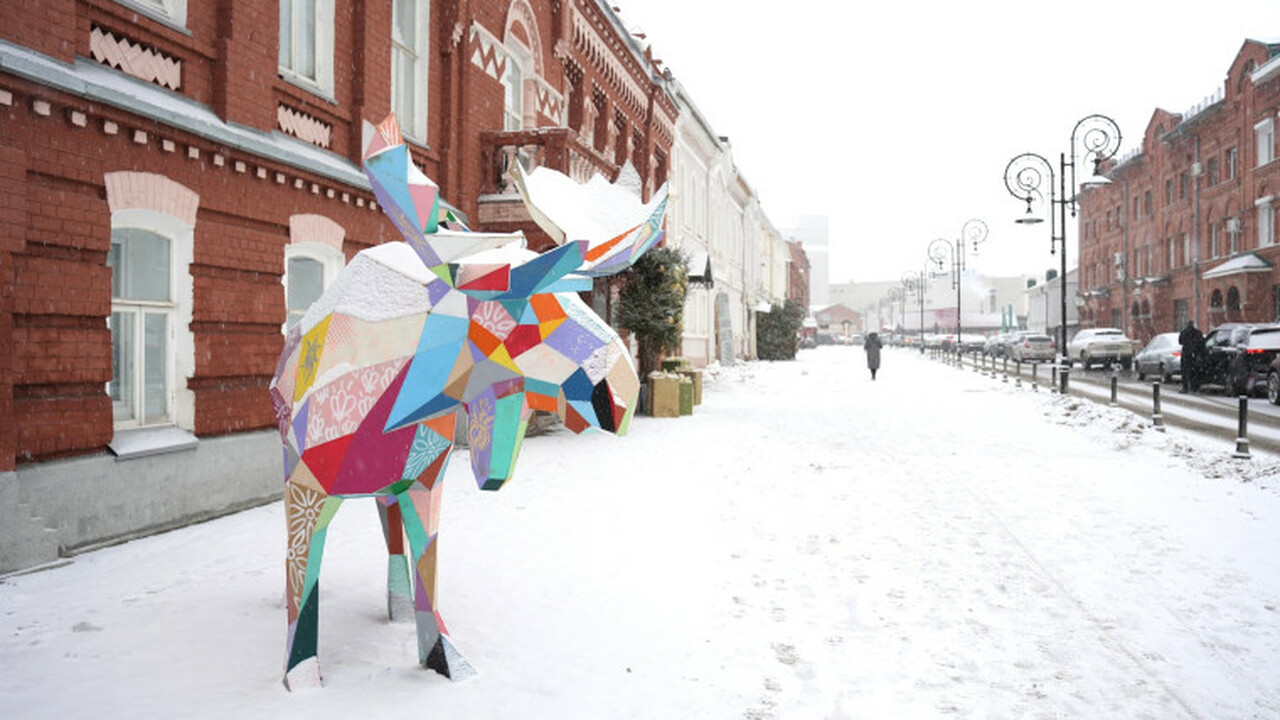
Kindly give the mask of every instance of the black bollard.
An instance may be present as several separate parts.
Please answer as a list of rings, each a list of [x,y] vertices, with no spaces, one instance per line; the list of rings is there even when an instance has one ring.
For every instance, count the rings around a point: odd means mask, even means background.
[[[1031,386],[1033,391],[1038,391],[1038,363],[1033,363],[1031,366]]]
[[[1118,404],[1117,400],[1118,380],[1117,376],[1114,371],[1110,379],[1110,406],[1117,406]]]
[[[1064,364],[1061,369],[1060,376],[1060,384],[1059,393],[1065,396],[1068,392],[1069,365]]]
[[[1059,366],[1055,363],[1052,367],[1051,372],[1051,381],[1050,392],[1057,392]]]
[[[1238,436],[1236,442],[1236,449],[1232,456],[1233,458],[1244,459],[1248,459],[1251,457],[1247,432],[1248,400],[1248,395],[1241,395],[1238,399],[1239,403],[1238,420]]]
[[[1153,412],[1152,417],[1153,425],[1158,431],[1163,432],[1166,430],[1161,412],[1160,395],[1161,382],[1158,379],[1153,382]]]

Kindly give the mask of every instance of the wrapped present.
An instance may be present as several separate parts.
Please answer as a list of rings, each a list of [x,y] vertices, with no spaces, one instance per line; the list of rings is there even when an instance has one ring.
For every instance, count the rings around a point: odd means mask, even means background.
[[[693,412],[694,400],[694,384],[691,378],[687,375],[681,374],[679,378],[679,415],[691,415]]]
[[[649,387],[648,397],[651,417],[677,417],[680,413],[680,381],[679,376],[660,372],[654,372],[648,377]]]
[[[696,406],[702,404],[703,374],[702,370],[691,368],[680,370],[681,375],[690,379],[693,385],[693,404]]]

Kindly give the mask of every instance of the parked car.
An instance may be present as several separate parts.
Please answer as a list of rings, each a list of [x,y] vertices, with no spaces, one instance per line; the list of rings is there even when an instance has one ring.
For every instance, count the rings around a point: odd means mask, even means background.
[[[984,351],[989,355],[993,357],[1000,358],[1009,356],[1009,345],[1013,338],[1018,333],[1014,332],[995,334],[988,338],[984,346]]]
[[[1117,328],[1087,328],[1079,331],[1068,343],[1066,350],[1066,360],[1069,367],[1077,361],[1087,370],[1093,365],[1106,365],[1117,362],[1126,370],[1131,368],[1134,354],[1133,341]]]
[[[1230,395],[1254,395],[1268,390],[1269,376],[1273,360],[1280,354],[1280,323],[1262,324],[1235,324],[1214,328],[1206,337],[1205,373],[1201,384],[1220,386]]]
[[[1009,358],[1021,363],[1030,363],[1049,362],[1054,359],[1056,351],[1056,345],[1054,340],[1046,334],[1034,331],[1022,331],[1013,335],[1009,341]]]
[[[1172,382],[1175,375],[1181,377],[1182,368],[1181,357],[1181,348],[1178,332],[1156,334],[1141,351],[1134,356],[1134,366],[1139,380],[1145,380],[1148,375],[1159,377],[1165,382]]]
[[[985,341],[985,337],[978,334],[964,333],[960,335],[960,341],[961,351],[965,353],[980,352],[984,349]]]

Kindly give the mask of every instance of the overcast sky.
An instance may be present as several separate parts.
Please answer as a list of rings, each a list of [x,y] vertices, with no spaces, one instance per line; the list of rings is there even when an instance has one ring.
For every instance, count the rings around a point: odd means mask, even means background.
[[[1137,146],[1155,108],[1181,113],[1221,88],[1228,68],[1246,39],[1280,42],[1280,3],[1276,0],[1226,0],[1193,4],[1152,0],[1007,1],[1001,0],[852,3],[821,0],[735,0],[618,0],[619,15],[634,29],[643,30],[655,53],[687,89],[718,134],[730,137],[735,161],[776,226],[786,228],[801,214],[827,215],[831,223],[831,282],[890,280],[923,266],[931,239],[958,237],[965,222],[977,216],[990,226],[989,237],[968,267],[987,274],[1040,274],[1060,261],[1049,253],[1049,225],[1019,226],[1011,222],[1024,208],[1006,191],[1002,176],[1010,158],[1033,151],[1053,161],[1069,150],[1071,130],[1079,119],[1098,112],[1114,118],[1123,133],[1121,155]],[[1071,224],[1067,264],[1076,266],[1076,232]]]

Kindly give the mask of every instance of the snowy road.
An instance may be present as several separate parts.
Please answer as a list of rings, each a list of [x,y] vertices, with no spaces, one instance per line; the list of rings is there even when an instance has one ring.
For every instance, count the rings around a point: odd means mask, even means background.
[[[76,558],[73,565],[0,582],[0,717],[755,718],[1042,718],[1259,719],[1280,717],[1280,470],[1268,457],[1232,462],[1225,447],[1189,435],[1152,433],[1146,419],[1082,400],[1019,389],[906,352],[886,351],[878,381],[871,382],[857,347],[806,350],[795,363],[753,364],[708,382],[705,401],[691,418],[636,418],[629,437],[553,435],[527,440],[514,481],[497,495],[476,492],[463,457],[453,459],[442,517],[440,598],[453,638],[480,674],[454,683],[416,669],[411,626],[380,620],[384,568],[372,506],[350,502],[331,528],[324,570],[320,652],[326,688],[290,695],[279,685],[284,643],[282,511],[278,505]]]

